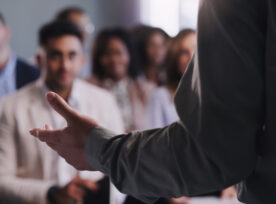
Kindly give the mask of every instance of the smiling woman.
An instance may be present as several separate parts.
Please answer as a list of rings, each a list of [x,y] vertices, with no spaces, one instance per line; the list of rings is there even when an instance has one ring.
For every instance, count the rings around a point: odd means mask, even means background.
[[[93,76],[88,80],[92,83],[109,90],[115,97],[121,111],[126,131],[141,129],[144,127],[144,117],[146,109],[146,89],[149,88],[148,85],[137,80],[138,73],[134,61],[132,40],[128,32],[121,28],[104,29],[97,37],[94,45],[92,54],[93,62]]]

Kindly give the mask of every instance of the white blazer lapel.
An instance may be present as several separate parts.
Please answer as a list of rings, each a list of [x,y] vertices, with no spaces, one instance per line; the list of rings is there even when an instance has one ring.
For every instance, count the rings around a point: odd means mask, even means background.
[[[30,117],[34,126],[35,127],[40,128],[44,128],[45,124],[49,124],[52,125],[51,118],[48,105],[44,98],[42,88],[38,86],[37,92],[33,94],[31,101],[29,112],[30,112]],[[50,161],[48,157],[50,148],[44,143],[39,141],[40,140],[36,140],[36,144],[38,148],[38,157],[40,157],[42,167],[43,171],[43,178],[48,179],[50,175],[51,171]]]

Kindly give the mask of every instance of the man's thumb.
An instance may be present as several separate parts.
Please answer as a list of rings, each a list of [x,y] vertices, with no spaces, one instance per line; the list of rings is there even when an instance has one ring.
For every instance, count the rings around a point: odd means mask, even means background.
[[[69,105],[68,105],[62,97],[57,94],[53,92],[49,92],[46,94],[46,98],[49,103],[53,109],[63,117],[64,117],[67,122],[73,121],[77,114]]]

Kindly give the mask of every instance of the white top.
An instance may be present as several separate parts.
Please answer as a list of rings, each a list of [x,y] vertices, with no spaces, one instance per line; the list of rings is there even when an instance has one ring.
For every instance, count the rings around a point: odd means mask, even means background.
[[[167,125],[179,120],[173,101],[173,100],[167,88],[158,88],[154,93],[149,99],[147,115],[147,120],[148,120],[147,124],[147,128],[159,128]]]

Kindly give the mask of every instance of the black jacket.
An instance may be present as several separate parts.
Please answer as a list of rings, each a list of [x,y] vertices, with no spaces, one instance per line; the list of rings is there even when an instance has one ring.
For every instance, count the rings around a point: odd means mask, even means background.
[[[16,89],[19,89],[25,85],[33,81],[34,81],[39,78],[40,74],[40,72],[39,68],[36,67],[27,63],[21,59],[19,58],[17,58],[16,65]]]

